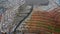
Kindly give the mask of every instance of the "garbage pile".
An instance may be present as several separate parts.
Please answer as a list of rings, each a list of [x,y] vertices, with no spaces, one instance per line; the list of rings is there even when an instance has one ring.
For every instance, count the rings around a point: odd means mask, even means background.
[[[25,7],[24,3],[25,5],[25,1],[23,0],[0,0],[0,31],[3,32],[10,32],[14,31],[14,29],[21,18],[20,18],[16,15],[18,14],[18,16],[20,11],[18,9],[22,8],[22,9],[24,8],[19,6],[24,6]],[[17,19],[18,17],[19,19]]]

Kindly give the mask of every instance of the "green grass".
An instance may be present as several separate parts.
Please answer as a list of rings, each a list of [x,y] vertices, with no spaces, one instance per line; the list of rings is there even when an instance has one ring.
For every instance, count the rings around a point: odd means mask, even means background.
[[[58,29],[53,30],[56,32],[60,32],[60,29],[56,28]]]

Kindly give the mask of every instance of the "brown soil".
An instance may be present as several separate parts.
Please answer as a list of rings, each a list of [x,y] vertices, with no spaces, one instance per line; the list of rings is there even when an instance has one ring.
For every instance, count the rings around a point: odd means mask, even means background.
[[[52,33],[56,34],[60,34],[60,32],[57,32],[53,31],[57,28],[60,29],[60,8],[56,8],[48,12],[47,11],[43,11],[35,10],[37,11],[34,10],[33,12],[30,20],[26,22],[29,27],[28,28],[29,32],[40,32],[40,34],[47,34],[51,33],[52,34]]]

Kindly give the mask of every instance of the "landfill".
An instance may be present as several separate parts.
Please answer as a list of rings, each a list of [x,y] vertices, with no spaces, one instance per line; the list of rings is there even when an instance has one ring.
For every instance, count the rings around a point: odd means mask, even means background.
[[[0,34],[60,34],[60,0],[0,0]]]

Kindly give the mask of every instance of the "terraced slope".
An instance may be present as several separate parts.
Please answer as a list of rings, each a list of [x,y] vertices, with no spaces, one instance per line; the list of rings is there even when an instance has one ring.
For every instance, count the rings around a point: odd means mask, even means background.
[[[29,19],[26,23],[26,27],[27,25],[28,27],[27,26],[28,32],[33,33],[39,34],[37,33],[44,34],[60,34],[60,15],[59,17],[60,13],[60,8],[56,8],[48,12],[46,11],[41,11],[37,10],[37,11],[34,10],[31,16],[30,21]]]

